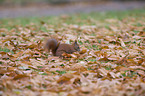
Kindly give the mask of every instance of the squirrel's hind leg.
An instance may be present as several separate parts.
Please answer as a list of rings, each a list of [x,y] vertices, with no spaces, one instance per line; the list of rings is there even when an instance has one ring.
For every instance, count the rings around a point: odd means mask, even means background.
[[[62,57],[62,54],[66,52],[64,51],[56,51],[56,54],[54,55]]]

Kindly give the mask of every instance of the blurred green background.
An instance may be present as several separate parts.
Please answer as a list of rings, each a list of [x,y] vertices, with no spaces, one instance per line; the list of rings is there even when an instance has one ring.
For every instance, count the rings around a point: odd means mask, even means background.
[[[103,2],[107,1],[105,2],[110,1],[123,1],[121,2],[126,1],[137,1],[139,0],[0,0],[0,5],[3,6],[7,5],[10,6],[24,6],[34,4],[64,4],[68,3],[83,2],[102,2],[103,1]]]

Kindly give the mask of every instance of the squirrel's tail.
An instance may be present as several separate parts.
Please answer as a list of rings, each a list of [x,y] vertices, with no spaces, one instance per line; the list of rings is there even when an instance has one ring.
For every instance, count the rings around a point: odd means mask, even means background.
[[[59,44],[56,39],[48,39],[46,45],[45,44],[45,49],[47,49],[47,51],[52,51],[53,55],[55,56],[56,55],[56,51],[59,45]]]

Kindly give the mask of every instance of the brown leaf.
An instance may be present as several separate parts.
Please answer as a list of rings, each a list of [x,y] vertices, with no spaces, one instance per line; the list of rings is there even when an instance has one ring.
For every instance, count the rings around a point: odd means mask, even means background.
[[[24,74],[19,74],[17,75],[13,78],[14,80],[21,79],[28,77],[30,77]]]
[[[80,54],[83,54],[87,52],[87,49],[83,47],[80,52]]]

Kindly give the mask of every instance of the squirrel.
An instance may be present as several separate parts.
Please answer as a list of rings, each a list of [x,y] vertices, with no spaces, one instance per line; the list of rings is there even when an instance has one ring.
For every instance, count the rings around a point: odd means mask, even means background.
[[[77,45],[77,40],[74,40],[76,41],[72,44],[64,44],[66,43],[60,44],[60,42],[59,42],[55,39],[48,39],[46,43],[45,48],[46,49],[49,51],[52,51],[52,54],[55,56],[60,56],[61,57],[63,53],[65,53],[72,54],[73,52],[80,51],[80,48],[78,44]]]

